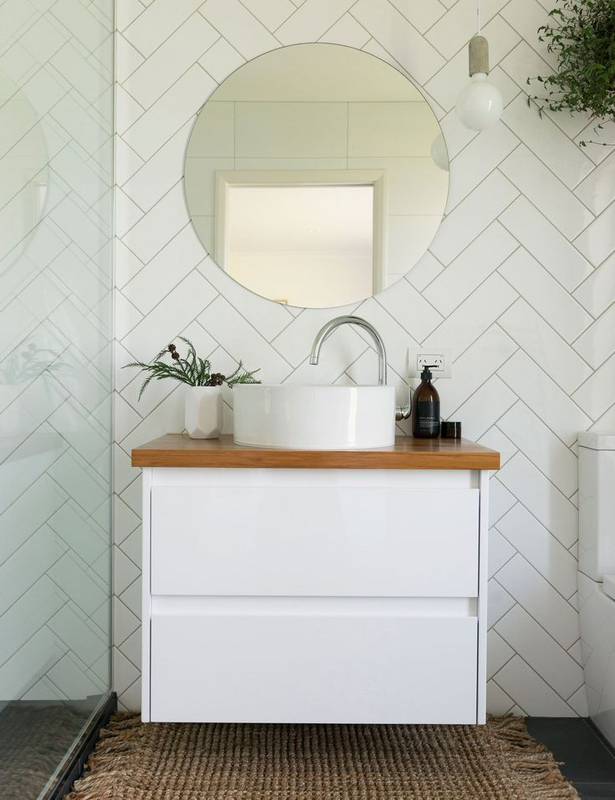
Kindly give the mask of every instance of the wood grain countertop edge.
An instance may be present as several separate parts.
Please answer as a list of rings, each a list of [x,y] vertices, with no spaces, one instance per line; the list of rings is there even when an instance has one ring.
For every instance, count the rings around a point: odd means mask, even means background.
[[[321,469],[433,469],[497,470],[500,466],[500,456],[498,452],[466,440],[437,439],[429,440],[398,437],[393,447],[364,450],[297,450],[251,447],[234,444],[232,436],[227,435],[215,440],[194,440],[183,434],[169,434],[132,449],[131,462],[134,467],[182,468]]]

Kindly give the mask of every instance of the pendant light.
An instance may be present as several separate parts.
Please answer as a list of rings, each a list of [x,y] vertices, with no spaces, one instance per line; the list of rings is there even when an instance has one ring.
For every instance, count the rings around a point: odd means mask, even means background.
[[[469,72],[471,79],[470,83],[464,87],[457,98],[455,109],[458,117],[464,126],[472,130],[480,131],[491,127],[500,119],[503,109],[503,103],[501,95],[497,87],[488,81],[487,77],[489,73],[489,61],[488,42],[481,34],[481,0],[477,0],[477,34],[469,41]]]

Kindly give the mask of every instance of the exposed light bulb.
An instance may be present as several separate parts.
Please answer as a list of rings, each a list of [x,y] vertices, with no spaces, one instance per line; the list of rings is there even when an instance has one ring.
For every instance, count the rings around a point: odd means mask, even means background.
[[[477,35],[473,36],[469,43],[469,74],[471,78],[470,83],[463,88],[456,101],[455,108],[458,117],[464,126],[472,130],[480,131],[492,127],[501,117],[503,110],[503,100],[498,88],[488,81],[487,77],[489,73],[489,52],[488,43],[485,37],[481,35],[481,0],[477,0]]]
[[[470,83],[463,88],[456,101],[455,109],[458,117],[464,126],[472,130],[480,131],[492,127],[501,117],[503,110],[503,101],[499,89],[488,81],[486,73],[482,72],[477,72],[472,75]]]

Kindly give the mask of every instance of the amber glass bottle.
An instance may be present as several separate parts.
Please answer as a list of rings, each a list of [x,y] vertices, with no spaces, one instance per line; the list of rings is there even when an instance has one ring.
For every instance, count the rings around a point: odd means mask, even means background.
[[[414,437],[423,438],[438,438],[440,431],[440,399],[437,391],[431,382],[432,374],[430,370],[430,365],[425,365],[421,376],[421,383],[414,393],[412,413],[412,429]]]

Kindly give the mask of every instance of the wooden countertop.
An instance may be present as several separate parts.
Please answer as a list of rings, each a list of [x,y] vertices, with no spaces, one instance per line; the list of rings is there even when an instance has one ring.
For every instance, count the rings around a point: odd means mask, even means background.
[[[498,470],[500,465],[500,453],[465,439],[417,439],[410,437],[398,437],[393,447],[364,450],[292,450],[259,448],[236,445],[230,435],[208,440],[190,439],[186,434],[168,434],[132,450],[132,465],[136,467],[219,468],[280,468],[323,469],[441,469]]]

